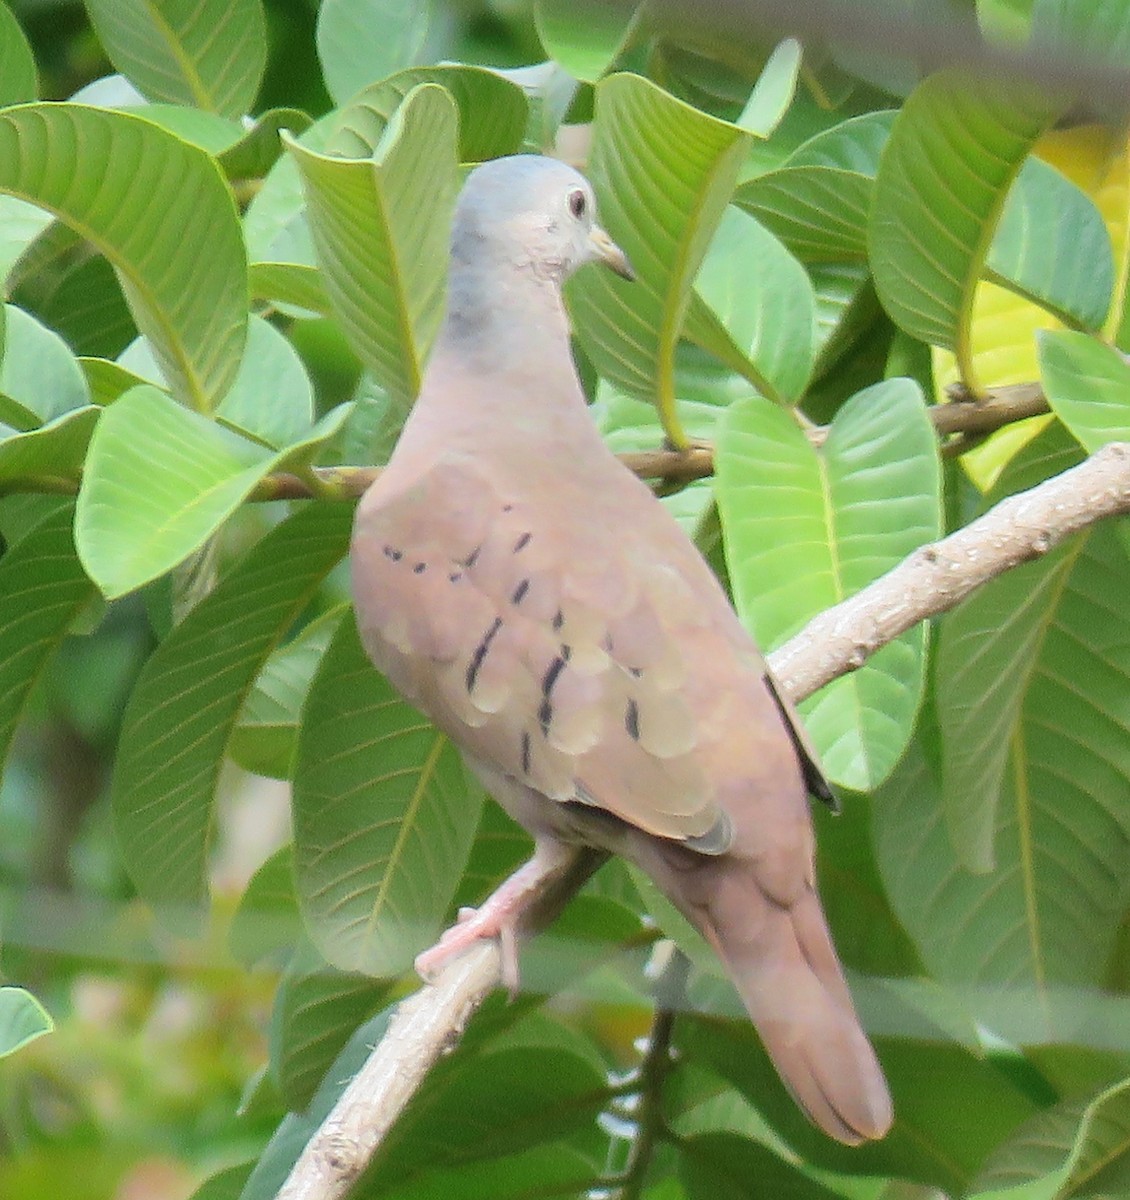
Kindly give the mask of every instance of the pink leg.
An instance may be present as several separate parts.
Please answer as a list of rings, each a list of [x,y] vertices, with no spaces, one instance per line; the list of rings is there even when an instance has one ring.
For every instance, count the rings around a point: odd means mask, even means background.
[[[517,925],[526,908],[544,892],[548,880],[567,869],[577,854],[577,849],[563,842],[538,840],[532,857],[501,884],[477,909],[460,908],[457,923],[446,931],[436,945],[418,955],[414,963],[417,973],[426,981],[431,983],[448,963],[479,940],[485,938],[499,938],[502,982],[513,998],[519,990],[519,971],[517,949]]]

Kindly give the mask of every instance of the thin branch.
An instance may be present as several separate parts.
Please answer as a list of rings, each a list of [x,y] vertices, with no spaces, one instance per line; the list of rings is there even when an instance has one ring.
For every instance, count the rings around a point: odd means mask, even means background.
[[[436,1062],[456,1046],[469,1019],[501,981],[501,956],[497,942],[484,940],[446,965],[433,985],[425,985],[399,1004],[384,1037],[337,1100],[330,1114],[307,1143],[276,1200],[340,1200],[347,1195]],[[569,868],[548,867],[539,899],[523,916],[519,933],[523,938],[548,925],[606,858],[603,852],[579,848]]]
[[[834,678],[858,668],[876,650],[918,622],[951,609],[983,583],[1045,553],[1068,536],[1108,517],[1130,513],[1130,444],[1121,443],[1105,446],[1083,463],[1002,502],[958,532],[921,549],[854,597],[817,617],[769,660],[785,691],[795,700],[803,699]],[[436,1060],[455,1045],[470,1015],[499,983],[500,956],[494,943],[483,943],[449,965],[436,980],[402,1002],[384,1038],[307,1145],[279,1195],[279,1200],[343,1200]],[[598,855],[580,861],[570,878],[547,878],[545,901],[531,919],[530,928],[542,927],[602,861]]]
[[[981,437],[1015,422],[1052,411],[1039,384],[1026,383],[994,389],[981,400],[955,389],[949,402],[930,406],[928,414],[940,438],[962,435]],[[713,446],[698,441],[685,450],[661,449],[620,454],[619,458],[632,472],[643,478],[684,484],[712,476],[714,469]],[[351,499],[360,496],[379,474],[379,468],[367,467],[314,468],[314,472],[323,486],[321,495],[340,499]],[[251,500],[266,500],[311,498],[313,494],[307,483],[293,475],[280,474],[265,477],[251,494]],[[829,426],[813,426],[807,432],[812,445],[821,446],[827,438]]]
[[[928,413],[943,444],[943,452],[968,449],[968,438],[975,441],[1000,428],[1029,417],[1051,412],[1039,384],[1029,383],[998,388],[978,400],[957,389],[948,403],[930,406]],[[253,502],[308,499],[348,501],[360,497],[381,472],[379,467],[344,466],[309,468],[308,478],[285,472],[268,475],[258,482],[248,498]],[[664,449],[620,454],[620,460],[641,478],[663,480],[672,484],[684,484],[712,476],[714,469],[713,447],[701,441],[684,450]],[[0,481],[0,496],[20,492],[74,495],[79,489],[79,479],[49,476],[31,476]],[[813,426],[806,432],[813,445],[821,446],[827,438],[829,426]]]
[[[633,1120],[635,1131],[625,1169],[617,1179],[619,1200],[640,1200],[657,1143],[665,1128],[663,1091],[672,1063],[671,1047],[676,1013],[685,1007],[689,960],[671,944],[667,959],[657,976],[655,991],[656,1008],[644,1055],[639,1067],[636,1088],[632,1095],[635,1109],[628,1114]]]
[[[930,416],[936,432],[942,437],[957,434],[987,435],[1007,425],[1035,416],[1048,414],[1051,410],[1047,398],[1038,383],[1024,383],[998,388],[987,393],[984,398],[978,399],[958,384],[946,390],[950,402],[933,406],[930,410]]]

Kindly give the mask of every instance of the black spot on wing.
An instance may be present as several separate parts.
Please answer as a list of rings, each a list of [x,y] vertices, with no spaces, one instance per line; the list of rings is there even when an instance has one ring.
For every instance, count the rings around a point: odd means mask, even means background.
[[[564,615],[562,611],[558,609],[552,621],[552,627],[555,632],[559,632],[563,626],[564,622]]]
[[[552,710],[551,693],[567,661],[567,656],[559,653],[551,662],[543,677],[542,684],[542,692],[543,698],[538,710],[538,718],[543,735],[547,733],[552,717]]]
[[[521,534],[515,543],[513,549],[513,553],[517,553],[523,550],[529,543],[532,537],[531,533],[527,531]]]
[[[421,561],[414,564],[413,568],[413,572],[417,574],[421,574],[425,572],[427,566],[426,562]]]
[[[545,696],[549,696],[561,672],[565,667],[567,660],[566,656],[559,654],[552,661],[547,669],[542,682],[542,691]]]
[[[640,736],[639,721],[639,713],[637,701],[632,697],[628,701],[625,713],[625,728],[629,735],[634,741],[638,741]]]
[[[392,561],[397,562],[403,557],[403,552],[389,545],[385,545],[383,548],[384,555]]]
[[[469,693],[473,690],[478,673],[486,656],[489,651],[491,643],[501,628],[503,623],[501,617],[496,617],[474,650],[466,672],[466,688]]]
[[[524,774],[528,774],[530,769],[531,761],[531,741],[529,731],[523,731],[521,738],[521,769]]]
[[[511,597],[511,603],[516,606],[521,603],[529,588],[530,582],[528,578],[521,580],[514,590]]]

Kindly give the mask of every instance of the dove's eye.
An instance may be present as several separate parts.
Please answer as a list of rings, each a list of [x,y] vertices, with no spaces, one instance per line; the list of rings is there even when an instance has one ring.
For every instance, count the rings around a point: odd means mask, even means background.
[[[571,213],[575,218],[579,219],[584,216],[586,209],[586,198],[584,192],[580,189],[575,189],[569,194],[568,201],[568,206]]]

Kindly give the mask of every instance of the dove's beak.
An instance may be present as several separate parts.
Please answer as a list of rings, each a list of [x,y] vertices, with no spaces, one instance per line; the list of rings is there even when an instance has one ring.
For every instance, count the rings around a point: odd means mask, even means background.
[[[636,277],[627,255],[600,226],[594,226],[588,239],[595,257],[618,275],[629,281],[634,281]]]

